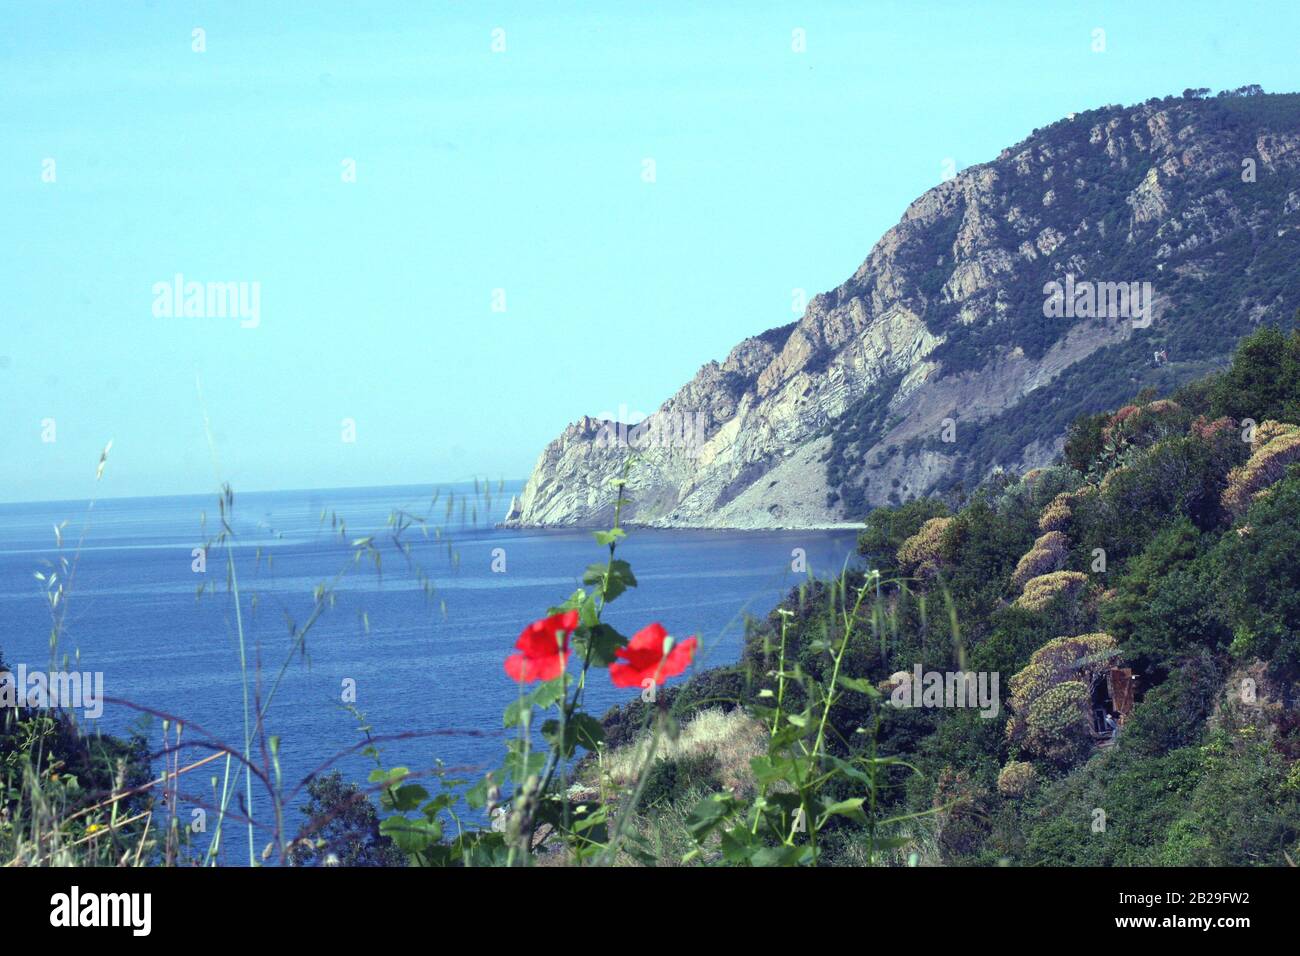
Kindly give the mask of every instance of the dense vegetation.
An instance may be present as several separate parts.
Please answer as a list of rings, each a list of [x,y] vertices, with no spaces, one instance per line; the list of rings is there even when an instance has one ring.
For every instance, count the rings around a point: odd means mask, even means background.
[[[146,829],[139,815],[148,807],[143,795],[129,795],[105,807],[104,800],[112,794],[129,794],[148,780],[150,757],[144,737],[135,733],[127,740],[84,732],[66,711],[0,706],[0,858],[30,864],[79,862],[110,866],[139,856]],[[0,675],[10,671],[0,656]]]
[[[847,584],[873,583],[876,595],[839,671],[888,691],[895,672],[965,670],[1000,674],[1000,711],[992,720],[970,708],[896,708],[870,694],[849,694],[831,710],[828,754],[839,759],[885,754],[903,758],[919,772],[895,764],[874,791],[878,815],[898,819],[884,860],[957,864],[1282,865],[1300,858],[1300,565],[1300,335],[1265,326],[1243,341],[1228,369],[1175,391],[1075,421],[1059,464],[1021,476],[999,475],[980,486],[954,510],[940,499],[918,499],[870,513],[859,547],[879,576],[857,573]],[[753,706],[771,698],[785,672],[826,679],[837,628],[825,611],[837,588],[812,583],[796,592],[766,620],[752,623],[740,664],[698,674],[667,698],[681,720],[699,708]],[[1090,732],[1090,690],[1110,667],[1130,668],[1136,678],[1136,704],[1112,742]],[[861,862],[862,825],[845,818],[823,837],[827,861]],[[636,703],[606,716],[608,743],[629,741],[647,705]],[[678,826],[670,810],[662,810],[659,827]],[[786,687],[786,701],[799,704],[799,689]],[[692,799],[708,788],[708,780],[688,790]]]

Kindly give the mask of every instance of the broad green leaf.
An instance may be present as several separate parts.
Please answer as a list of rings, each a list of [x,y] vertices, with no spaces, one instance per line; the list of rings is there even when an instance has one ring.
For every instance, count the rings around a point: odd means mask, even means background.
[[[628,639],[612,627],[605,624],[597,624],[585,634],[575,637],[574,648],[581,659],[586,659],[589,651],[591,664],[598,667],[607,667],[617,660],[616,650],[627,645]]]
[[[532,701],[534,705],[544,710],[556,704],[564,698],[564,681],[558,678],[553,680],[541,683],[532,694]]]
[[[614,600],[628,588],[637,586],[637,582],[627,561],[615,560],[606,564],[593,564],[588,566],[584,575],[583,584],[601,586],[604,598],[607,603]]]
[[[697,842],[701,842],[715,829],[720,825],[737,806],[736,798],[728,794],[717,793],[709,796],[699,801],[686,820],[688,830]]]
[[[826,807],[823,812],[819,824],[819,829],[830,816],[837,815],[845,816],[865,826],[868,822],[865,814],[861,809],[866,798],[853,798],[834,803]]]
[[[804,844],[789,846],[765,847],[754,852],[751,858],[751,863],[755,866],[767,867],[790,866],[801,865],[812,861],[812,851],[811,846]]]
[[[442,828],[438,823],[424,819],[410,819],[399,816],[390,816],[380,823],[380,832],[392,839],[401,851],[410,855],[426,850],[442,838]]]
[[[393,810],[402,813],[416,809],[422,801],[428,799],[429,795],[425,788],[417,784],[407,784],[394,788],[388,788],[381,792],[381,804],[384,809]]]
[[[509,728],[519,725],[531,711],[532,699],[531,694],[512,701],[507,705],[503,713],[503,727]]]
[[[573,714],[564,727],[564,738],[562,752],[565,757],[571,757],[578,746],[594,751],[600,741],[604,739],[603,727],[595,718],[583,713]],[[542,736],[554,747],[560,746],[560,721],[551,718],[542,725]]]

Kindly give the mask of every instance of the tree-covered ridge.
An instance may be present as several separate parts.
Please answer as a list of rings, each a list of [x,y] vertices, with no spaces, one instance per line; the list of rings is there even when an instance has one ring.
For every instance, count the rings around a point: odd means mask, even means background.
[[[875,510],[868,516],[859,547],[882,581],[865,637],[849,647],[842,672],[888,691],[897,672],[958,670],[999,674],[1000,711],[996,719],[953,707],[877,708],[869,696],[850,695],[832,711],[828,753],[847,759],[869,752],[902,758],[921,772],[893,770],[878,812],[916,818],[896,831],[896,862],[1139,865],[1282,865],[1300,858],[1300,565],[1300,335],[1265,326],[1242,342],[1229,368],[1158,398],[1149,393],[1126,405],[1076,420],[1058,463],[1020,476],[996,475],[953,508],[935,497]],[[672,700],[674,710],[762,700],[773,694],[777,675],[794,668],[822,680],[829,670],[826,586],[800,588],[765,621],[752,623],[741,664],[696,675]],[[1131,670],[1137,701],[1114,737],[1096,732],[1094,694],[1111,667]],[[843,860],[854,860],[860,832],[847,820],[824,839]],[[641,704],[607,716],[610,742],[624,741]]]

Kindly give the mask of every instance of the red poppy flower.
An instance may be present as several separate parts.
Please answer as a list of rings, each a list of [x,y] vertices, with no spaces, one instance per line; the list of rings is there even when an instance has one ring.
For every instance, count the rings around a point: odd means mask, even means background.
[[[551,680],[558,677],[567,662],[569,654],[569,638],[579,621],[579,612],[575,609],[530,623],[522,632],[515,645],[519,653],[510,655],[504,662],[505,672],[517,682],[529,682],[537,680]]]
[[[660,624],[655,622],[638,632],[625,647],[617,649],[616,654],[624,661],[610,665],[610,674],[613,684],[622,687],[643,687],[647,678],[658,684],[667,678],[681,674],[691,662],[697,645],[697,639],[694,635],[674,645],[665,654],[665,644],[668,634]]]

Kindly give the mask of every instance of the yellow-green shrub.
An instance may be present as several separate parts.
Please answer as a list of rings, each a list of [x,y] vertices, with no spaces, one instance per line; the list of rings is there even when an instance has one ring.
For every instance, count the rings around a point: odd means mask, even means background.
[[[1011,584],[1013,589],[1017,591],[1022,590],[1028,580],[1062,569],[1066,561],[1069,549],[1069,541],[1062,532],[1053,530],[1048,532],[1037,539],[1031,550],[1022,557],[1012,575]]]
[[[1086,575],[1079,572],[1067,571],[1057,571],[1029,579],[1025,584],[1023,592],[1014,602],[1014,606],[1033,611],[1042,611],[1054,600],[1061,597],[1076,599],[1084,593],[1088,583]]]
[[[1035,651],[1028,665],[1011,678],[1008,705],[1012,713],[1006,729],[1008,739],[1023,746],[1028,753],[1052,760],[1060,760],[1074,756],[1081,743],[1087,741],[1088,690],[1094,678],[1111,666],[1116,656],[1118,645],[1113,637],[1103,632],[1057,638]]]
[[[1228,482],[1221,499],[1222,507],[1236,515],[1244,514],[1249,506],[1263,491],[1283,477],[1289,464],[1300,460],[1300,427],[1267,421],[1256,428],[1255,439],[1258,446],[1246,463],[1229,471]]]
[[[897,558],[900,568],[904,574],[920,577],[931,577],[939,570],[944,560],[943,546],[945,533],[954,520],[952,517],[935,517],[926,521],[918,532],[904,541],[897,551]]]
[[[998,774],[996,785],[999,793],[1005,797],[1015,799],[1026,795],[1033,787],[1037,780],[1037,771],[1033,764],[1025,761],[1012,760],[1007,763]]]

